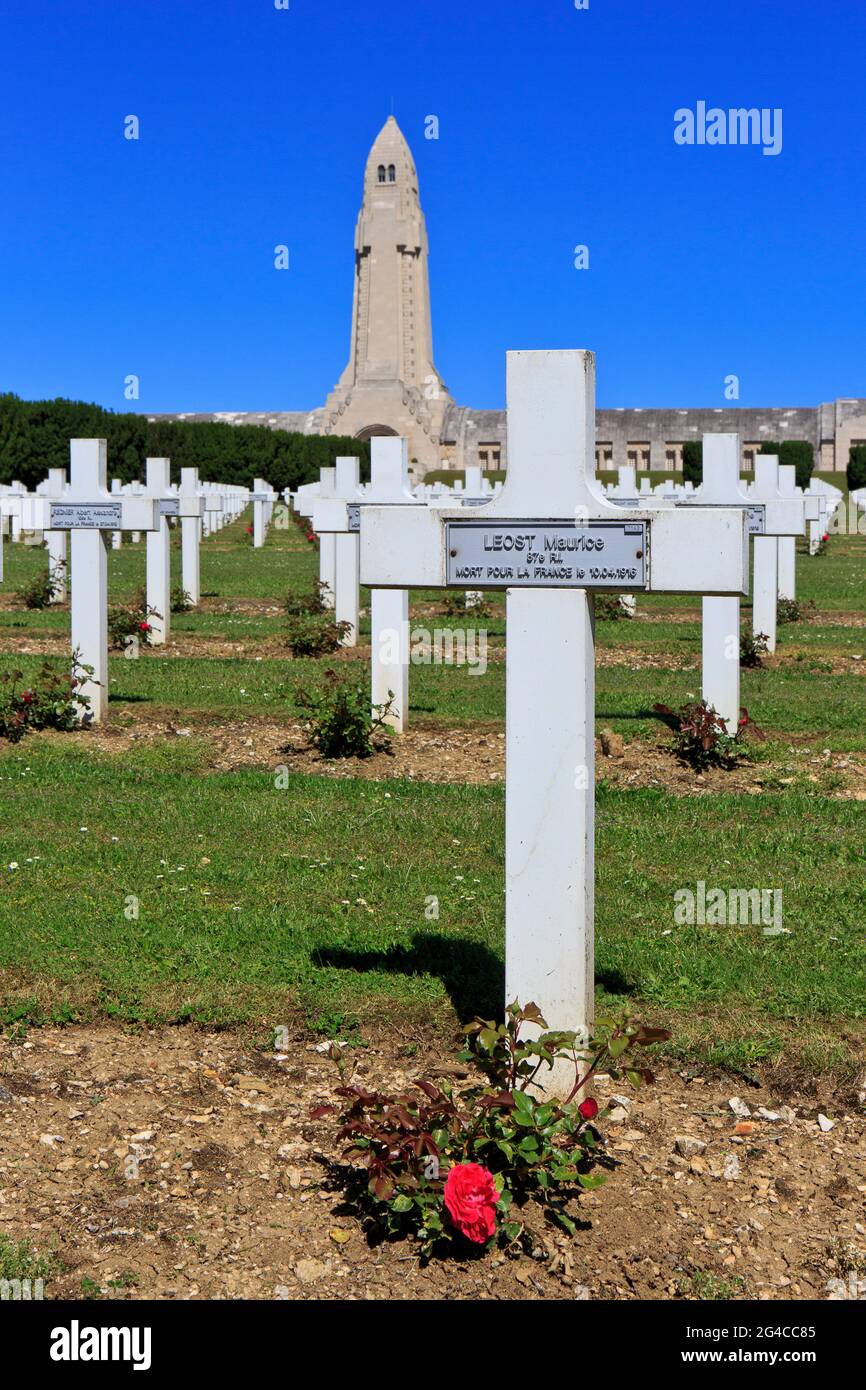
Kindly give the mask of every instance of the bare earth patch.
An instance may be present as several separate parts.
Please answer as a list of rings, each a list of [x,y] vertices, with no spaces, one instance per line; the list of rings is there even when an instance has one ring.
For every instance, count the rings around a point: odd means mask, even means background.
[[[328,1123],[308,1121],[310,1107],[330,1097],[337,1073],[311,1042],[293,1041],[283,1053],[259,1053],[231,1034],[174,1028],[132,1034],[111,1026],[34,1030],[25,1041],[0,1041],[0,1234],[57,1255],[62,1268],[45,1289],[48,1298],[80,1297],[85,1278],[114,1298],[512,1299],[517,1298],[667,1299],[723,1290],[722,1296],[767,1299],[827,1298],[829,1281],[866,1267],[866,1234],[861,1223],[866,1181],[866,1118],[850,1096],[781,1096],[726,1079],[665,1070],[652,1087],[630,1095],[617,1123],[605,1122],[608,1151],[617,1164],[604,1187],[579,1199],[581,1223],[573,1241],[536,1220],[534,1256],[492,1255],[420,1265],[410,1243],[370,1244],[347,1208],[327,1164],[339,1158]],[[369,1086],[397,1087],[449,1065],[452,1055],[436,1037],[412,1032],[411,1050],[397,1038],[345,1050],[350,1072]],[[738,1095],[752,1112],[744,1130],[728,1103]],[[601,1100],[620,1088],[609,1083],[597,1089]]]
[[[31,738],[60,739],[97,752],[117,754],[141,744],[195,737],[206,741],[205,769],[219,772],[286,767],[291,771],[332,777],[470,784],[503,783],[505,775],[505,738],[501,722],[477,722],[454,729],[422,721],[391,740],[391,751],[379,751],[369,758],[325,759],[308,745],[303,725],[296,719],[253,715],[243,718],[183,709],[133,707],[113,713],[110,725],[71,734],[37,733]],[[728,770],[710,769],[700,775],[676,759],[665,742],[615,742],[616,753],[607,757],[602,740],[596,740],[596,778],[618,787],[658,787],[680,795],[699,796],[724,792],[757,795],[795,785],[840,799],[866,800],[866,754],[823,753],[819,738],[790,736],[791,762],[784,767],[753,761]]]

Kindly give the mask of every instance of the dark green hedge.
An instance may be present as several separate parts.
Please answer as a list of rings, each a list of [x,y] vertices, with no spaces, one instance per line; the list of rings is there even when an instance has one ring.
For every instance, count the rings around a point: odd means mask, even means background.
[[[37,402],[24,401],[11,393],[0,395],[0,484],[17,479],[31,487],[43,479],[49,467],[68,467],[70,438],[104,437],[108,441],[108,474],[125,482],[144,477],[146,457],[170,457],[173,480],[178,481],[180,466],[198,466],[201,479],[250,486],[255,476],[261,476],[278,490],[315,479],[321,466],[329,466],[339,454],[360,457],[362,477],[369,477],[369,443],[343,437],[306,435],[254,425],[232,425],[220,422],[164,421],[149,423],[145,415],[113,412],[96,405],[62,399]]]
[[[850,446],[849,457],[846,471],[849,491],[866,487],[866,445]]]
[[[683,481],[690,481],[696,487],[702,483],[702,440],[691,440],[683,443]]]

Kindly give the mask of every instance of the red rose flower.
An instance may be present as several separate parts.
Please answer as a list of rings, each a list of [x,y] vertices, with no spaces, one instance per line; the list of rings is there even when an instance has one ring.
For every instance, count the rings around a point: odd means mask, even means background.
[[[246,528],[246,533],[251,535],[252,533],[253,535],[254,530],[253,526],[249,525]]]
[[[151,630],[151,626],[150,623],[146,621],[139,622],[139,630],[143,632],[147,632]]]
[[[34,699],[33,693],[29,691],[22,692],[21,698],[23,703],[28,705],[32,703]]]
[[[483,1244],[495,1233],[495,1210],[499,1197],[492,1175],[489,1170],[473,1161],[454,1165],[449,1171],[444,1188],[444,1202],[453,1223],[458,1230],[474,1243]]]
[[[316,538],[315,533],[311,530],[306,533],[306,539],[312,543]]]
[[[584,1120],[591,1120],[595,1118],[599,1111],[599,1106],[595,1099],[591,1098],[587,1098],[579,1105],[578,1109],[580,1114]]]
[[[828,541],[829,537],[829,533],[824,533],[822,539],[824,542]]]

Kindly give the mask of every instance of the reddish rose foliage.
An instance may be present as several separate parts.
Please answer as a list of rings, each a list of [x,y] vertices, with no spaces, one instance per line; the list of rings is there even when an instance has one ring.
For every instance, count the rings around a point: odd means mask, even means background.
[[[598,1103],[592,1098],[587,1098],[577,1107],[582,1118],[586,1120],[591,1120],[595,1118],[599,1111]]]
[[[455,1227],[470,1240],[478,1244],[484,1244],[493,1236],[495,1229],[495,1210],[499,1197],[491,1172],[477,1163],[468,1162],[454,1165],[449,1171],[444,1188],[444,1202]]]

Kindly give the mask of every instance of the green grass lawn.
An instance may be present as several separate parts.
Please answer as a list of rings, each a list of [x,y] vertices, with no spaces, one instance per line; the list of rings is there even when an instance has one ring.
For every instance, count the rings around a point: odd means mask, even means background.
[[[495,1010],[501,1002],[503,963],[503,789],[293,775],[281,791],[268,770],[220,773],[207,770],[204,733],[141,746],[117,755],[49,736],[0,747],[0,1020],[7,1025],[83,1016],[275,1026],[285,1023],[332,1032],[390,1019],[452,1019]],[[672,1023],[677,1050],[746,1069],[762,1060],[853,1071],[866,1029],[866,807],[797,778],[793,785],[756,796],[687,797],[661,791],[598,788],[597,976],[599,993]],[[272,532],[264,551],[251,550],[242,519],[203,545],[202,587],[226,609],[176,616],[175,632],[250,644],[249,656],[112,659],[110,718],[120,724],[140,709],[290,718],[295,685],[318,679],[329,662],[255,658],[255,643],[280,636],[284,594],[314,584],[317,555],[297,531]],[[866,652],[866,540],[833,537],[826,556],[798,561],[799,594],[835,619],[780,627],[780,650],[800,657],[779,669],[743,673],[743,704],[773,736],[755,755],[781,775],[794,762],[787,738],[846,752],[866,748],[866,677],[833,673],[833,660]],[[634,739],[664,735],[650,708],[656,700],[676,705],[699,693],[700,670],[645,669],[638,657],[672,655],[700,665],[699,601],[640,597],[637,621],[598,623],[598,646],[633,650],[636,664],[598,668],[597,720]],[[414,665],[410,676],[412,722],[447,726],[504,718],[503,601],[495,596],[485,626],[498,656],[480,676],[463,667]],[[785,934],[768,939],[758,926],[684,927],[674,923],[674,891],[703,881],[720,888],[782,888]],[[25,638],[68,631],[68,612],[1,609],[0,632]],[[129,601],[144,581],[144,547],[127,546],[110,556],[112,599]],[[44,553],[7,544],[5,593],[45,567]],[[441,595],[414,594],[415,620],[425,626],[462,626],[426,610]],[[6,655],[0,669],[37,670],[40,657]],[[266,600],[274,612],[244,610],[248,599]]]
[[[0,757],[6,823],[0,918],[0,964],[15,986],[5,1021],[23,1012],[33,1018],[105,1011],[122,1019],[280,1022],[344,1016],[470,1015],[497,1008],[503,976],[503,789],[295,777],[281,790],[268,772],[202,773],[202,747],[192,740],[115,757],[40,740]],[[600,992],[656,1016],[693,1016],[678,1032],[739,1063],[784,1051],[802,1058],[846,1055],[842,1034],[866,1013],[866,858],[860,805],[795,792],[752,797],[683,798],[656,791],[630,792],[601,787],[598,799],[597,969]],[[684,927],[674,924],[674,891],[703,880],[712,887],[782,888],[785,935],[766,938],[760,925]],[[439,919],[427,914],[435,897]]]

